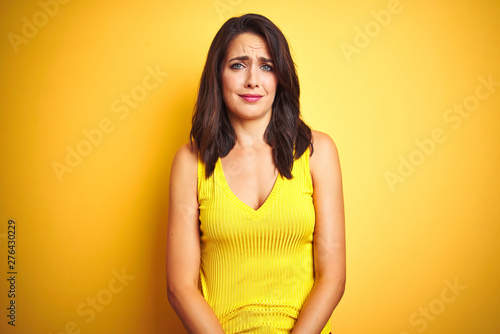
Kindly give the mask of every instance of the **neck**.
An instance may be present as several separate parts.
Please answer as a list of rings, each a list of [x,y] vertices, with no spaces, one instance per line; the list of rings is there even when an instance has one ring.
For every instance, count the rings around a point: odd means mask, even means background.
[[[245,148],[250,147],[259,146],[263,144],[267,144],[264,139],[264,134],[267,127],[270,121],[270,112],[269,117],[265,117],[256,119],[243,119],[229,116],[229,119],[234,129],[236,136],[235,146]]]

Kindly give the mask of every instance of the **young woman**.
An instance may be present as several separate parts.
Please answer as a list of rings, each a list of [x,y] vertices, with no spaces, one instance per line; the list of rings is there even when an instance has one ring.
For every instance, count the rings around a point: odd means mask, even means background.
[[[346,276],[344,211],[340,166],[336,146],[328,134],[311,130],[300,118],[298,79],[287,41],[280,30],[267,18],[255,13],[230,19],[222,26],[211,44],[201,79],[191,132],[191,141],[180,148],[173,159],[170,182],[167,248],[167,288],[169,301],[189,333],[330,333],[330,316],[343,295]]]

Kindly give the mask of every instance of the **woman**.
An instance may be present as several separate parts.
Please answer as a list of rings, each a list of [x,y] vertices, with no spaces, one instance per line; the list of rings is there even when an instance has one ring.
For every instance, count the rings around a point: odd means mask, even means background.
[[[201,79],[189,143],[180,148],[174,158],[171,171],[167,247],[167,288],[169,301],[189,333],[330,333],[330,315],[343,296],[345,281],[345,242],[343,200],[340,167],[336,146],[327,134],[312,130],[300,119],[298,79],[286,39],[278,28],[263,15],[247,14],[229,20],[222,26],[211,44]]]

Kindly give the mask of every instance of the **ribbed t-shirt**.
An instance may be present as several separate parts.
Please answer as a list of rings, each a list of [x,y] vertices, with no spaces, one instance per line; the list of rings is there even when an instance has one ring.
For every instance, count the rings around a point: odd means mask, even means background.
[[[220,158],[217,160],[213,174],[206,179],[204,164],[199,156],[198,160],[198,191],[201,257],[200,276],[200,291],[217,316],[226,334],[239,333],[290,333],[314,284],[313,251],[313,235],[315,224],[315,211],[312,198],[313,188],[309,165],[309,147],[300,158],[294,161],[292,172],[293,178],[289,180],[282,176],[278,176],[268,197],[261,207],[255,210],[236,197],[229,187],[222,168]],[[330,320],[320,333],[330,333]]]

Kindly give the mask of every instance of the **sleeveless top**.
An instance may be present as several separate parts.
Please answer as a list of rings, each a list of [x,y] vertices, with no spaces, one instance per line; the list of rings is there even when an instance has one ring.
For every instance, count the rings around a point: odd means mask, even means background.
[[[300,158],[294,161],[292,172],[293,178],[289,180],[279,174],[267,199],[259,209],[255,210],[237,198],[229,187],[222,169],[220,158],[217,160],[213,174],[206,179],[204,164],[198,155],[198,191],[201,257],[200,276],[200,291],[217,316],[226,334],[237,333],[290,333],[314,284],[313,251],[313,235],[315,224],[315,211],[312,197],[313,191],[312,180],[309,167],[309,147]],[[320,334],[330,333],[330,319]]]

